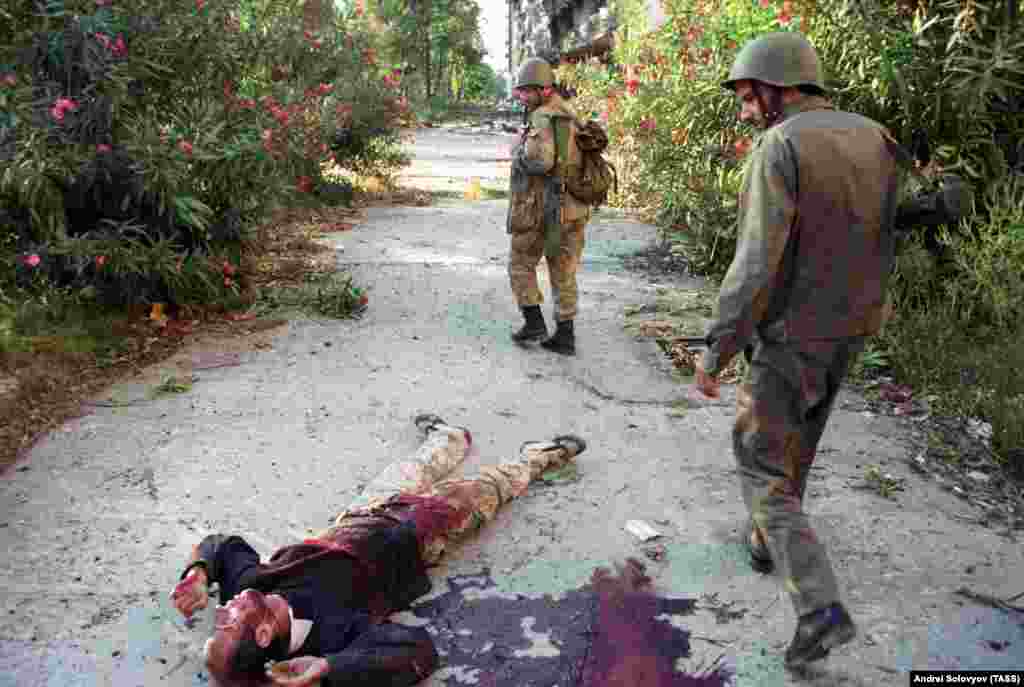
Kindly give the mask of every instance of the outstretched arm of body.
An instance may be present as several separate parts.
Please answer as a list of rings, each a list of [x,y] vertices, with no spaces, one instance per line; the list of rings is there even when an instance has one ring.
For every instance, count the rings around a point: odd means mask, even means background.
[[[715,376],[750,342],[757,327],[762,321],[768,308],[796,216],[796,156],[784,139],[769,131],[754,153],[745,176],[741,202],[736,253],[720,290],[717,317],[708,334],[709,346],[704,355],[701,366],[708,375]]]
[[[194,547],[188,564],[182,574],[179,583],[171,593],[171,598],[177,610],[187,617],[206,607],[207,590],[210,583],[219,583],[222,602],[231,598],[241,589],[244,576],[260,566],[259,554],[240,537],[215,534],[206,537]]]
[[[411,687],[424,679],[437,669],[438,654],[429,634],[422,628],[386,623],[373,626],[342,651],[324,658],[306,656],[279,662],[268,667],[267,675],[276,687],[304,687],[315,685],[318,679],[323,687],[345,686],[388,687]]]

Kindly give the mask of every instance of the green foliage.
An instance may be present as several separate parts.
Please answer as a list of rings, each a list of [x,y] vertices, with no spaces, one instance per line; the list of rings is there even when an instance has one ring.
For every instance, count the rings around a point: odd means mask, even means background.
[[[277,312],[298,312],[338,319],[354,318],[366,310],[368,298],[364,290],[354,284],[350,275],[343,273],[312,274],[302,286],[269,290],[264,294],[256,308],[261,315]]]
[[[212,295],[221,287],[204,282],[205,269],[183,271],[200,281],[187,288],[169,266],[185,252],[201,263],[217,243],[237,242],[273,208],[311,193],[325,163],[349,164],[361,174],[390,173],[406,162],[397,149],[394,131],[409,106],[398,94],[399,78],[391,66],[377,64],[376,38],[362,18],[325,9],[314,32],[304,27],[304,0],[250,0],[236,5],[195,0],[120,0],[110,3],[50,0],[38,8],[28,1],[6,10],[0,29],[0,203],[0,262],[16,269],[0,273],[0,289],[9,289],[22,265],[15,256],[42,255],[50,278],[82,278],[83,270],[65,265],[78,248],[66,245],[68,239],[116,238],[125,243],[121,252],[107,246],[108,273],[118,275],[127,300],[143,282],[142,298]],[[330,144],[340,131],[354,132],[362,142],[350,157]],[[108,226],[138,225],[134,245]]]

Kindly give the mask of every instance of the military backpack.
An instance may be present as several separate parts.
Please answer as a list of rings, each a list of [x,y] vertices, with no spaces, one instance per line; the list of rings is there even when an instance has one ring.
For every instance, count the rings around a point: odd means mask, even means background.
[[[607,134],[596,121],[589,120],[585,122],[577,121],[576,142],[580,152],[580,163],[578,168],[570,169],[564,180],[567,191],[580,202],[590,205],[598,206],[606,203],[609,192],[613,190],[617,191],[617,174],[613,165],[606,160],[602,154],[608,145]]]
[[[609,191],[613,189],[617,190],[617,176],[615,168],[601,155],[608,145],[607,135],[598,123],[593,121],[581,122],[577,119],[559,115],[557,120],[572,121],[576,131],[575,138],[580,154],[579,165],[559,165],[559,152],[563,147],[558,140],[564,141],[564,133],[560,134],[560,127],[553,123],[556,140],[555,153],[555,168],[560,169],[565,189],[577,200],[588,205],[597,206],[606,203]]]

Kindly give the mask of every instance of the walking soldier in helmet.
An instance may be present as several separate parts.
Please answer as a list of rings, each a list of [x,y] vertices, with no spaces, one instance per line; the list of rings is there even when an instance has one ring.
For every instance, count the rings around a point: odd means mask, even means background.
[[[811,465],[840,385],[867,338],[880,330],[894,250],[893,229],[900,179],[891,136],[880,124],[862,116],[836,110],[826,98],[821,65],[813,45],[798,32],[763,35],[742,48],[724,85],[739,98],[740,119],[763,130],[753,149],[740,194],[738,246],[720,292],[716,319],[707,336],[708,348],[696,371],[696,387],[708,397],[718,396],[717,374],[741,351],[749,363],[747,376],[738,390],[733,442],[743,495],[750,517],[746,538],[753,566],[764,573],[777,568],[799,618],[795,635],[786,653],[786,666],[796,669],[826,656],[830,649],[852,640],[857,630],[841,601],[837,582],[825,548],[804,513],[803,498]]]

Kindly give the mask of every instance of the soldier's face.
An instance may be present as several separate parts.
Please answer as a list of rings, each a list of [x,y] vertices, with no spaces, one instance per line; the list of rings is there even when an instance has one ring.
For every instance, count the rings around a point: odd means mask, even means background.
[[[739,117],[740,121],[761,129],[765,128],[766,124],[766,120],[759,100],[756,96],[751,81],[740,81],[735,84],[735,92],[740,108]]]

